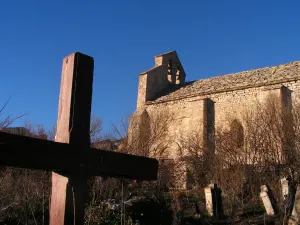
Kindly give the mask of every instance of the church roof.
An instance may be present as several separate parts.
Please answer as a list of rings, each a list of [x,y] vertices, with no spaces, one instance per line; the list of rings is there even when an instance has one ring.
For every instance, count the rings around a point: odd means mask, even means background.
[[[159,97],[153,101],[148,103],[155,103],[175,100],[189,97],[207,95],[223,92],[231,91],[250,88],[255,87],[265,86],[278,84],[291,81],[300,80],[300,61],[296,61],[290,63],[269,67],[246,71],[220,76],[188,82],[182,87],[178,89],[174,90],[168,90]]]

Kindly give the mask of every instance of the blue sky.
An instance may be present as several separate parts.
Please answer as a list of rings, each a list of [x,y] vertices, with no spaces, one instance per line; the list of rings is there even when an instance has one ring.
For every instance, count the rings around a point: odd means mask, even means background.
[[[300,60],[300,1],[258,0],[196,0],[186,1],[172,0],[89,0],[73,1],[53,0],[49,1],[33,0],[0,0],[0,105],[4,103],[13,93],[13,97],[5,111],[6,115],[11,114],[29,113],[13,125],[22,125],[26,120],[36,124],[43,124],[48,128],[56,123],[62,58],[76,50],[89,55],[95,58],[95,66],[92,113],[102,118],[105,130],[109,131],[112,124],[118,124],[121,118],[134,112],[136,105],[138,74],[153,66],[153,56],[171,50],[177,50],[187,74],[187,80],[192,80]]]

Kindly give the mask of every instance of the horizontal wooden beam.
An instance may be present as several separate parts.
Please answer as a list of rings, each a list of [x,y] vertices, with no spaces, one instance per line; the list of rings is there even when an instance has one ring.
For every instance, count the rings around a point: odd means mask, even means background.
[[[7,166],[24,168],[48,170],[57,172],[76,173],[82,172],[87,175],[94,176],[100,175],[113,177],[135,179],[140,180],[153,180],[157,179],[158,165],[158,161],[155,159],[121,153],[89,148],[83,151],[76,145],[60,143],[51,141],[0,132],[0,166]]]

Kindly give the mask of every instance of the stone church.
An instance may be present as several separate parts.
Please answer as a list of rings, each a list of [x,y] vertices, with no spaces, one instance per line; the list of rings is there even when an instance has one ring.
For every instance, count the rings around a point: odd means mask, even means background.
[[[165,158],[176,159],[178,153],[177,144],[178,140],[184,136],[188,136],[192,132],[196,131],[203,137],[203,144],[209,148],[213,149],[214,143],[213,137],[215,130],[219,127],[224,126],[228,117],[240,118],[243,111],[250,108],[253,103],[264,100],[268,94],[272,93],[280,97],[282,104],[291,104],[299,98],[300,92],[300,62],[295,62],[231,74],[193,81],[186,81],[187,75],[175,50],[167,53],[155,56],[153,68],[140,74],[139,79],[137,103],[136,110],[131,119],[129,129],[129,143],[135,137],[141,138],[139,135],[146,125],[142,121],[141,117],[148,118],[148,128],[150,133],[151,120],[154,116],[164,111],[168,111],[168,116],[172,117],[170,124],[167,129],[168,147],[164,156]]]

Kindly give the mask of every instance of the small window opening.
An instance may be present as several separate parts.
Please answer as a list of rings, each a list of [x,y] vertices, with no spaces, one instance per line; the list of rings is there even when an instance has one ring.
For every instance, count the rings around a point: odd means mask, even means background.
[[[181,70],[179,65],[178,64],[176,71],[176,84],[180,84],[180,80]]]
[[[172,60],[169,60],[168,63],[168,81],[172,83]]]

